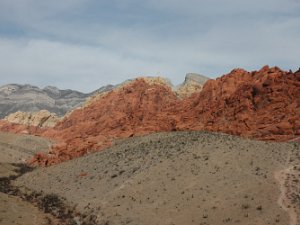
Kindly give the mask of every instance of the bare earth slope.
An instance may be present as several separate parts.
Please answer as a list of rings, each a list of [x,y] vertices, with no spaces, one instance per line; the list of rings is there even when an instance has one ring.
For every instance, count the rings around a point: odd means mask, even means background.
[[[6,133],[0,132],[0,163],[20,163],[24,162],[32,157],[38,152],[47,152],[52,143],[52,142],[46,139],[38,137],[27,135],[19,135],[8,133]]]
[[[36,207],[22,199],[18,197],[6,194],[5,192],[6,186],[5,184],[8,178],[13,176],[17,176],[19,167],[15,163],[21,163],[30,158],[37,152],[42,151],[47,151],[51,141],[42,138],[26,135],[18,135],[6,133],[0,133],[0,225],[45,225],[58,224],[58,220],[54,218],[49,214],[45,214]]]
[[[85,219],[94,222],[89,224],[112,225],[126,224],[139,225],[169,225],[173,224],[198,225],[235,224],[252,225],[279,224],[286,225],[293,219],[291,210],[289,214],[281,208],[280,195],[290,198],[291,193],[296,192],[300,182],[294,183],[286,176],[282,182],[291,182],[287,186],[288,191],[281,193],[280,184],[275,178],[273,174],[291,167],[300,165],[300,145],[295,143],[271,143],[249,140],[227,135],[202,132],[174,132],[152,134],[147,136],[131,138],[119,141],[112,147],[104,151],[91,154],[46,168],[39,168],[17,179],[14,184],[25,190],[42,191],[46,194],[53,193],[66,198],[67,204],[76,205],[77,210],[86,215]],[[294,196],[288,207],[299,213],[300,199]],[[299,180],[299,170],[294,170],[295,180]]]
[[[0,209],[0,224],[3,225],[43,225],[60,224],[53,222],[56,220],[49,215],[45,214],[40,211],[35,207],[29,203],[20,199],[16,197],[4,194],[0,192],[0,202],[1,200]]]

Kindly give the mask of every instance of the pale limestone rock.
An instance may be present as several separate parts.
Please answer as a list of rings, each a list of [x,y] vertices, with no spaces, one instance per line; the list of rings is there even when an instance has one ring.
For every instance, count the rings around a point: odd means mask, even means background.
[[[183,98],[186,97],[187,97],[196,92],[200,92],[202,89],[207,80],[209,80],[209,78],[205,77],[205,76],[193,73],[188,73],[185,78],[185,79],[184,83],[179,85],[175,91],[178,96]]]
[[[42,111],[34,112],[23,112],[19,111],[11,114],[5,117],[4,120],[9,121],[7,122],[30,126],[45,127],[54,127],[56,124],[58,122],[62,119],[58,117],[57,118],[56,114],[50,112],[46,110],[40,110]]]

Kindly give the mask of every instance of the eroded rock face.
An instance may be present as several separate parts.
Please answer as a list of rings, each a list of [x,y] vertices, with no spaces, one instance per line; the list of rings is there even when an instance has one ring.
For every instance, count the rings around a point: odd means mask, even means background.
[[[191,129],[195,130],[202,129],[223,132],[263,140],[285,141],[300,136],[300,70],[294,73],[283,71],[276,67],[272,68],[266,66],[258,71],[250,72],[240,69],[236,69],[224,76],[215,80],[208,81],[204,86],[203,91],[186,102],[185,109],[190,109],[181,114],[188,118],[186,122],[179,121],[180,129]],[[199,119],[191,119],[196,115]]]
[[[99,89],[101,91],[95,91],[94,94],[89,97],[86,101],[80,108],[85,108],[91,105],[93,102],[98,101],[105,96],[112,90],[117,91],[129,85],[132,85],[130,84],[136,80],[132,79],[128,80],[127,80],[120,84],[113,86],[109,89],[106,88],[105,90]],[[163,85],[169,86],[170,88],[174,88],[173,87],[170,81],[162,77],[143,77],[139,78],[142,79],[149,84]]]
[[[202,89],[204,85],[204,84],[210,79],[202,75],[193,73],[188,73],[185,78],[185,82],[177,87],[175,92],[179,95],[178,96],[182,98],[187,97],[191,95],[196,92],[200,92]]]
[[[62,119],[58,117],[57,118],[56,114],[50,112],[46,110],[40,110],[42,111],[35,112],[29,113],[31,112],[21,112],[19,111],[15,113],[13,113],[4,118],[4,120],[10,123],[21,124],[21,125],[30,126],[40,127],[42,128],[49,127],[53,127]]]
[[[282,71],[278,68],[263,67],[260,71],[248,72],[241,69],[236,69],[216,80],[210,80],[206,82],[201,92],[197,92],[186,98],[179,98],[168,84],[157,82],[150,82],[146,79],[137,79],[109,92],[95,100],[85,107],[76,110],[51,129],[41,130],[30,129],[40,135],[56,139],[59,143],[52,147],[51,155],[37,155],[32,162],[47,165],[63,161],[86,154],[90,151],[97,151],[105,148],[110,145],[114,139],[142,135],[154,132],[185,130],[206,130],[227,133],[262,140],[285,141],[297,138],[300,134],[300,70],[294,73]],[[14,130],[20,130],[20,127],[14,127]]]

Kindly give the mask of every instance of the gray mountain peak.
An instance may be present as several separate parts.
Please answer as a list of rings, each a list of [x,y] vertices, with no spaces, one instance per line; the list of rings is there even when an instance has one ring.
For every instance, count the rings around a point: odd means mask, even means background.
[[[0,86],[0,119],[10,114],[18,111],[29,112],[34,112],[42,110],[47,110],[58,115],[58,116],[62,116],[71,110],[81,105],[90,95],[94,94],[94,92],[86,94],[81,92],[68,89],[69,90],[61,90],[56,87],[52,86],[48,86],[42,89],[38,87],[27,84],[23,85],[15,84],[7,84],[9,85]],[[108,91],[114,87],[111,85],[109,85],[99,89],[98,92]]]
[[[203,85],[206,81],[210,79],[210,78],[207,77],[203,75],[195,73],[187,73],[185,77],[185,79],[184,83],[195,82]]]

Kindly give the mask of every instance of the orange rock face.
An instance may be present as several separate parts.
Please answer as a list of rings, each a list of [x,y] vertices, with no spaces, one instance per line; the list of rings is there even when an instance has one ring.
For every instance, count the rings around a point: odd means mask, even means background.
[[[295,73],[282,71],[278,68],[263,67],[260,71],[248,72],[240,69],[234,70],[229,74],[215,80],[211,80],[206,83],[202,92],[189,101],[185,107],[190,109],[186,111],[186,117],[190,118],[197,115],[200,120],[188,119],[185,123],[180,123],[181,129],[191,129],[196,130],[203,129],[213,131],[218,131],[231,134],[239,135],[261,140],[285,141],[294,138],[300,134],[300,71]]]
[[[21,124],[12,123],[4,120],[0,120],[0,131],[5,132],[9,132],[19,134],[29,134],[40,135],[43,131],[44,130],[39,127],[29,126]]]
[[[248,72],[241,69],[237,69],[226,75],[215,80],[209,80],[204,86],[202,91],[184,99],[179,99],[168,85],[148,82],[142,78],[134,81],[118,89],[112,91],[91,103],[87,107],[76,110],[71,114],[51,129],[41,129],[13,127],[14,131],[33,133],[57,140],[57,144],[53,146],[49,155],[37,155],[31,162],[43,165],[49,165],[81,156],[91,151],[96,151],[109,147],[114,139],[148,134],[154,132],[185,130],[206,130],[238,135],[261,140],[286,141],[300,137],[300,70],[294,73],[282,71],[278,68],[263,67],[260,71]],[[0,122],[0,129],[9,131],[9,125],[2,126]]]
[[[136,135],[142,135],[153,132],[166,131],[171,131],[175,129],[175,120],[170,117],[166,116],[168,112],[166,110],[170,105],[177,101],[177,98],[169,86],[165,85],[150,84],[141,78],[118,90],[112,91],[96,101],[94,101],[86,107],[75,111],[61,122],[53,129],[49,129],[41,135],[59,140],[60,144],[53,146],[51,158],[39,155],[37,159],[39,162],[51,164],[59,161],[63,161],[86,154],[87,152],[102,149],[110,146],[113,139],[128,137]]]

